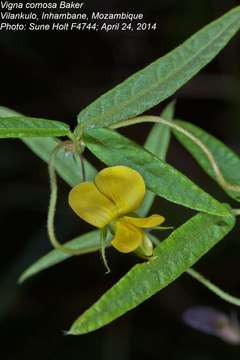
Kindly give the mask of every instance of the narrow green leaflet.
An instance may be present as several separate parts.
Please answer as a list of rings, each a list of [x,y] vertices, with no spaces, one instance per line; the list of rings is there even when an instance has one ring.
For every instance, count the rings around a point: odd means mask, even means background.
[[[162,160],[165,160],[170,140],[170,128],[161,124],[154,124],[148,136],[144,145],[145,149],[151,152],[157,156]],[[150,210],[154,200],[155,194],[148,190],[145,196],[144,201],[140,209],[138,211],[139,216],[146,216]],[[174,114],[175,102],[173,101],[166,106],[162,112],[161,117],[167,120],[172,120]]]
[[[172,95],[203,68],[207,64],[211,61],[228,42],[240,28],[240,5],[203,28],[175,49],[152,63],[142,70],[136,73],[120,84],[100,97],[80,112],[78,116],[79,128],[79,132],[81,127],[107,127],[119,121],[128,119],[142,113]]]
[[[67,254],[59,250],[54,249],[44,256],[42,257],[27,269],[23,273],[18,281],[21,283],[32,276],[67,259],[74,255]],[[73,249],[82,250],[82,254],[90,253],[99,250],[100,246],[99,233],[98,229],[90,232],[80,236],[64,244],[66,247]]]
[[[65,151],[60,151],[57,155],[55,162],[55,167],[60,177],[62,177],[70,186],[74,186],[78,184],[81,180],[80,165],[79,159],[75,160],[73,158],[70,154],[68,158],[64,152]],[[48,163],[50,158],[51,153],[58,143],[57,139],[50,137],[46,138],[22,138],[21,140],[38,156],[44,161]],[[95,177],[96,172],[95,168],[84,158],[85,171],[87,180],[91,180]],[[0,120],[2,116],[3,117],[18,116],[22,116],[21,114],[14,111],[5,107],[0,107]]]
[[[110,166],[117,165],[126,165],[136,170],[141,173],[145,181],[147,188],[154,193],[172,202],[200,211],[215,215],[226,216],[230,214],[227,208],[201,189],[184,175],[163,161],[134,142],[121,135],[116,132],[109,129],[99,128],[85,130],[84,135],[85,144],[94,155],[106,164]]]
[[[74,322],[68,333],[74,335],[87,333],[95,330],[109,323],[134,308],[172,282],[195,263],[229,232],[233,228],[235,221],[234,216],[224,217],[217,217],[206,214],[198,214],[177,229],[164,241],[155,248],[153,260],[148,262],[136,265],[116,284],[99,299],[96,303]]]
[[[0,138],[12,138],[35,137],[62,136],[70,135],[70,129],[68,125],[64,123],[57,121],[48,120],[44,119],[21,116],[22,117],[0,117]]]
[[[182,127],[187,130],[201,140],[203,144],[207,146],[214,158],[222,174],[227,181],[232,184],[240,186],[240,157],[220,141],[213,136],[198,127],[187,122],[178,120],[176,123]],[[181,133],[173,129],[174,134],[181,143],[191,154],[205,171],[210,176],[216,181],[216,175],[211,164],[209,160],[203,151],[191,140]],[[223,189],[235,200],[240,201],[240,192]]]

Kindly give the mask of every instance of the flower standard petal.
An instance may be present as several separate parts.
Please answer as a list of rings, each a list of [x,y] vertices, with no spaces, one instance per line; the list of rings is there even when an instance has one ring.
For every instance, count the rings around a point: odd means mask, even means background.
[[[163,216],[156,214],[151,215],[151,216],[143,218],[138,218],[134,217],[124,216],[123,219],[136,226],[136,227],[143,228],[153,228],[161,224],[165,221],[165,218]]]
[[[117,208],[114,203],[103,195],[96,187],[94,183],[90,182],[83,182],[76,186],[70,191],[69,196],[69,204],[76,214],[87,222],[94,226],[98,228],[102,228],[108,224],[118,216]]]
[[[111,242],[112,246],[116,248],[119,251],[123,253],[127,253],[131,252],[135,250],[141,245],[143,238],[143,231],[132,225],[126,221],[125,221],[121,219],[117,221],[116,226],[116,230],[115,235],[112,241]]]
[[[115,203],[119,210],[119,215],[123,215],[136,210],[141,204],[144,198],[145,194],[145,184],[143,179],[141,175],[136,171],[128,167],[124,166],[116,166],[110,167],[104,169],[98,173],[95,179],[95,183],[100,192],[108,198]]]

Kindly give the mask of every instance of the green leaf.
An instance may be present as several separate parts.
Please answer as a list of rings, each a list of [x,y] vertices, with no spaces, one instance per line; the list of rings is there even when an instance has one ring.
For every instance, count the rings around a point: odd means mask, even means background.
[[[10,109],[6,107],[0,106],[0,117],[14,117],[21,116],[23,115],[19,113],[14,110]]]
[[[73,256],[74,255],[67,254],[59,250],[54,249],[44,256],[39,259],[32,265],[24,271],[19,280],[20,283],[24,282],[25,280],[38,273],[63,261]],[[99,250],[100,246],[99,230],[95,230],[80,236],[70,241],[65,243],[64,245],[72,249],[77,249],[78,251],[82,250],[82,254],[90,253]]]
[[[81,166],[79,158],[75,158],[70,154],[67,156],[64,150],[60,150],[56,156],[55,162],[54,162],[57,173],[72,187],[78,184],[82,181],[81,172]],[[42,139],[33,138],[35,139],[23,139],[24,143],[37,155],[43,160],[48,163],[50,158],[51,153],[58,143],[56,139],[52,138]],[[91,180],[95,177],[96,173],[96,169],[84,158],[84,163],[86,178],[86,180]]]
[[[70,129],[68,125],[62,122],[43,119],[39,118],[35,118],[22,116],[16,117],[0,117],[0,138],[12,138],[35,137],[63,136],[70,135]]]
[[[138,171],[144,178],[147,188],[154,193],[172,202],[200,211],[216,215],[225,216],[229,216],[229,211],[225,206],[221,204],[211,196],[201,189],[184,175],[163,161],[134,142],[121,135],[116,132],[109,129],[99,128],[89,129],[84,131],[84,140],[86,145],[93,154],[106,164],[110,166],[119,165],[123,165],[128,166]]]
[[[176,123],[197,137],[203,144],[207,146],[214,158],[222,174],[226,181],[234,185],[240,186],[240,157],[236,154],[224,144],[213,136],[198,127],[187,122],[178,120]],[[211,164],[209,160],[203,151],[191,140],[181,133],[176,130],[173,130],[174,134],[181,143],[191,154],[210,177],[217,181],[216,175]],[[223,189],[227,192],[229,196],[238,201],[240,201],[240,192],[236,191],[226,190],[223,186]]]
[[[118,122],[140,114],[172,95],[203,68],[207,64],[211,61],[228,42],[240,28],[240,5],[200,30],[182,44],[167,54],[133,75],[116,87],[104,94],[80,112],[78,116],[79,128],[77,131],[82,127],[86,128],[95,126],[98,127],[107,127]]]
[[[235,221],[233,216],[221,218],[204,214],[198,214],[177,229],[164,241],[156,247],[152,260],[141,264],[135,265],[123,278],[101,297],[96,303],[74,322],[68,333],[72,335],[84,334],[95,330],[109,323],[134,308],[178,278],[184,272],[194,264],[218,242],[233,228]]]
[[[148,136],[144,145],[145,149],[151,152],[157,156],[162,160],[165,160],[170,140],[170,127],[155,123]],[[149,212],[154,201],[155,194],[148,190],[145,196],[144,201],[141,207],[138,211],[139,216],[146,216]],[[161,113],[161,117],[167,120],[172,120],[174,115],[175,103],[174,101],[167,105]]]
[[[55,162],[55,167],[57,172],[70,186],[74,186],[78,184],[81,180],[80,167],[80,162],[78,158],[75,162],[72,156],[66,157],[64,150],[58,152]],[[21,140],[38,156],[44,161],[48,163],[50,159],[51,154],[53,150],[58,144],[58,140],[54,138],[22,138]],[[84,163],[86,175],[86,180],[91,180],[95,177],[96,172],[95,168],[84,158]],[[21,116],[21,114],[14,111],[5,107],[0,107],[0,117]]]
[[[148,136],[144,145],[145,148],[149,151],[158,156],[160,159],[165,160],[170,140],[170,131],[169,127],[160,123],[155,123],[157,124],[154,124]],[[168,120],[172,120],[174,115],[175,105],[175,101],[172,101],[165,107],[160,116],[162,118]]]

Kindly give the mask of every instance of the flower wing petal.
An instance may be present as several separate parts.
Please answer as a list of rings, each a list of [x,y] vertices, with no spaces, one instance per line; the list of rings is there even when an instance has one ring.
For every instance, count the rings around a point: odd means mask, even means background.
[[[137,227],[142,228],[153,228],[161,224],[165,221],[165,218],[162,216],[157,214],[153,214],[153,215],[144,218],[140,218],[125,216],[122,218],[124,219]]]
[[[126,221],[122,220],[118,220],[116,224],[116,231],[115,236],[111,242],[112,246],[116,248],[119,251],[123,253],[127,253],[131,252],[135,250],[141,245],[143,237],[143,232],[139,229]]]
[[[93,182],[83,182],[76,186],[70,191],[69,196],[69,204],[76,214],[87,222],[94,226],[98,228],[102,228],[112,221],[117,215],[117,208],[112,201],[107,198],[98,190]]]
[[[124,166],[116,166],[110,167],[104,169],[98,173],[95,179],[95,183],[100,192],[108,198],[115,203],[119,210],[119,215],[123,215],[136,210],[141,204],[144,198],[145,194],[145,184],[143,179],[141,175],[136,171],[128,167]]]

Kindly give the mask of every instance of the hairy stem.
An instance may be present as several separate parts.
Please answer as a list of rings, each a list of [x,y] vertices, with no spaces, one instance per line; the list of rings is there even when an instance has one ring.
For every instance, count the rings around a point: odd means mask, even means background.
[[[204,153],[208,159],[211,165],[216,176],[218,182],[224,189],[233,191],[240,192],[240,186],[229,183],[224,177],[213,155],[205,144],[190,132],[178,125],[171,121],[169,121],[157,116],[140,116],[138,117],[119,122],[111,126],[111,129],[117,129],[121,127],[124,127],[140,123],[150,122],[151,123],[160,123],[174,129],[183,134],[195,143]]]
[[[187,273],[192,277],[198,281],[203,285],[206,287],[216,295],[227,302],[237,306],[240,306],[240,298],[235,297],[229,294],[218,287],[211,282],[199,273],[198,272],[191,268],[191,269],[186,270],[186,274]]]
[[[86,180],[86,173],[85,168],[84,159],[82,154],[80,154],[80,158],[81,168],[82,181],[85,182]]]
[[[55,148],[52,153],[50,159],[48,167],[49,171],[50,187],[50,198],[48,212],[47,223],[47,227],[49,239],[54,248],[71,255],[77,255],[81,253],[80,251],[66,247],[59,242],[56,235],[54,226],[56,209],[57,199],[58,193],[57,178],[54,165],[54,161],[59,150],[63,148],[63,143],[59,143]]]

